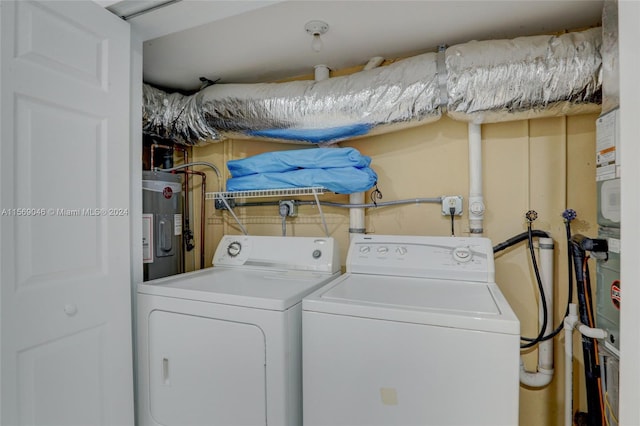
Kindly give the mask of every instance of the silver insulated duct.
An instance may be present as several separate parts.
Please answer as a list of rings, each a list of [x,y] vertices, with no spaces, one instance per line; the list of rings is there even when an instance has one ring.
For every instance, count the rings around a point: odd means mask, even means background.
[[[471,42],[450,47],[446,51],[448,114],[452,118],[477,124],[572,114],[595,112],[600,111],[602,79],[601,71],[602,61],[600,52],[602,36],[602,28],[595,28],[583,32],[569,33],[558,36],[542,36],[522,37],[511,40],[506,40]]]
[[[392,130],[398,123],[404,126],[426,123],[438,120],[441,115],[435,53],[427,53],[386,66],[346,76],[319,81],[296,81],[284,83],[242,84],[217,84],[210,86],[191,96],[165,93],[148,85],[144,85],[143,129],[145,133],[189,145],[229,138],[259,138],[293,142],[316,143],[331,143],[380,130]]]
[[[429,53],[401,60],[387,66],[321,81],[298,81],[283,83],[239,84],[214,84],[193,95],[168,94],[148,85],[144,86],[143,130],[147,134],[187,145],[194,145],[232,138],[246,138],[292,142],[329,144],[360,136],[377,134],[436,121],[446,110],[454,119],[477,123],[495,122],[537,117],[599,111],[601,99],[601,27],[585,31],[554,36],[523,37],[510,40],[473,42],[452,46],[443,54]]]

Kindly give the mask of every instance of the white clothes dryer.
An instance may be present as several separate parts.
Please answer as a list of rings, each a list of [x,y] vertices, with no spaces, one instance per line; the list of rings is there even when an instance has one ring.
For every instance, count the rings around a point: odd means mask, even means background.
[[[352,239],[347,259],[347,273],[303,299],[303,417],[305,426],[433,426],[456,425],[516,426],[518,421],[520,324],[517,318],[494,281],[494,260],[491,242],[484,238],[427,237],[364,235]]]
[[[140,425],[186,426],[191,425],[245,426],[254,425],[281,425],[300,426],[302,422],[301,333],[301,299],[340,274],[339,249],[332,238],[238,236],[224,236],[217,248],[212,268],[138,284],[137,342],[138,372],[138,413]]]

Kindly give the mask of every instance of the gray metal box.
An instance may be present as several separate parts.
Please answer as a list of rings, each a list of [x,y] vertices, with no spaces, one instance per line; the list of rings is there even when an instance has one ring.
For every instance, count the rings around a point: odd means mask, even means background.
[[[620,293],[620,228],[609,228],[601,227],[599,233],[599,238],[607,239],[609,246],[609,253],[607,261],[598,260],[596,264],[596,273],[597,277],[596,290],[596,326],[606,330],[610,334],[604,344],[616,354],[619,354],[620,342],[619,334],[620,304],[621,300]]]

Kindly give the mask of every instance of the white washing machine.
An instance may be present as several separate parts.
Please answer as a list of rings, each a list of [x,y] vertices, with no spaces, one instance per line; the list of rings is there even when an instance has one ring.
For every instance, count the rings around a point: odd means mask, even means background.
[[[138,416],[140,425],[186,426],[190,425],[247,426],[252,425],[300,426],[302,422],[301,317],[301,299],[340,274],[339,249],[332,238],[235,236],[224,236],[216,250],[213,268],[138,284]]]
[[[303,299],[303,408],[304,426],[426,426],[478,426],[513,426],[518,425],[520,324],[517,318],[494,281],[494,258],[490,240],[482,238],[427,237],[365,235],[352,239],[347,259],[347,273]]]

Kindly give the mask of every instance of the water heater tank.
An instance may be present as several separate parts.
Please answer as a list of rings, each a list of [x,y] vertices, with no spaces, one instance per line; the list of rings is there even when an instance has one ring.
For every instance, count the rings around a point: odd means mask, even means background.
[[[177,274],[183,272],[182,251],[182,184],[180,175],[163,172],[143,171],[143,242],[144,276],[145,281]]]

